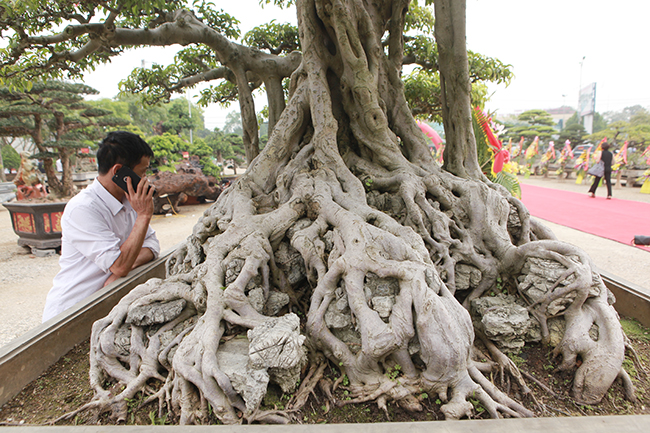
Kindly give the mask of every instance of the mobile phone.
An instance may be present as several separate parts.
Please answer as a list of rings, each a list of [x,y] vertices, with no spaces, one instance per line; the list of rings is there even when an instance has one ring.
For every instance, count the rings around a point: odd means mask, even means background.
[[[128,189],[126,181],[126,177],[130,177],[134,191],[139,183],[141,179],[132,169],[125,165],[124,164],[113,177],[112,181],[125,191],[128,192]]]

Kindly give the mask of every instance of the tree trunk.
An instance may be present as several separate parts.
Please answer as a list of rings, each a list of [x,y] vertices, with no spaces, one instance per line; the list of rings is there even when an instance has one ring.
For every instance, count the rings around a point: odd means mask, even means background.
[[[9,145],[6,141],[6,137],[2,137],[2,143],[0,146],[0,182],[6,182],[7,180],[4,171],[5,170],[4,163],[2,156],[2,148],[4,148],[4,146]]]
[[[43,158],[43,165],[47,179],[49,190],[57,195],[61,194],[63,190],[63,186],[58,177],[55,164],[51,157]],[[40,115],[34,115],[34,130],[30,133],[34,144],[40,153],[45,153],[49,150],[44,146],[43,131],[43,121]]]
[[[70,158],[75,151],[67,146],[66,148],[58,148],[58,152],[61,160],[62,170],[60,187],[58,186],[54,189],[58,197],[71,197],[74,192],[74,186],[72,176],[72,170]],[[66,132],[66,127],[64,121],[64,114],[61,112],[55,112],[54,117],[56,124],[56,133],[57,141],[62,140]]]
[[[445,172],[433,162],[425,138],[409,114],[401,83],[402,33],[408,0],[301,0],[297,2],[303,62],[292,78],[290,99],[262,152],[201,218],[188,239],[167,263],[167,279],[150,281],[129,293],[107,317],[95,323],[91,340],[91,380],[97,395],[88,407],[110,408],[118,420],[127,418],[127,401],[156,378],[162,384],[150,400],[158,399],[184,423],[204,421],[208,415],[206,400],[223,423],[289,421],[292,413],[258,411],[265,384],[279,369],[292,378],[282,390],[295,393],[286,408],[298,410],[322,377],[325,361],[348,377],[351,399],[344,404],[375,400],[383,409],[390,400],[413,411],[423,409],[416,397],[425,392],[439,397],[446,418],[470,416],[474,406],[466,399],[476,397],[491,416],[529,416],[534,413],[500,391],[480,373],[472,347],[475,335],[470,309],[476,317],[480,297],[492,291],[508,290],[529,308],[523,308],[544,341],[549,341],[548,317],[564,317],[566,331],[555,349],[568,369],[579,355],[583,362],[577,370],[573,393],[580,402],[597,402],[618,375],[623,375],[624,340],[606,289],[587,256],[575,247],[550,239],[549,232],[532,221],[523,205],[501,188],[484,180],[479,170],[471,127],[464,29],[464,2],[436,2],[441,71],[445,82],[445,125],[449,141]],[[251,395],[220,357],[240,329],[248,329],[248,378],[261,377],[262,393]],[[515,368],[480,331],[492,353],[484,353],[518,377]],[[309,348],[310,374],[295,391],[304,358],[303,345]],[[111,395],[105,377],[121,382],[121,392]],[[587,331],[596,326],[601,336],[594,340]],[[385,33],[388,38],[387,52],[381,43]],[[519,391],[528,389],[520,380]]]
[[[436,20],[435,35],[438,48],[442,109],[446,140],[446,145],[444,153],[444,169],[460,177],[480,179],[482,175],[478,162],[476,150],[476,143],[473,131],[471,117],[471,84],[469,78],[469,69],[466,45],[466,0],[438,0],[434,3]]]

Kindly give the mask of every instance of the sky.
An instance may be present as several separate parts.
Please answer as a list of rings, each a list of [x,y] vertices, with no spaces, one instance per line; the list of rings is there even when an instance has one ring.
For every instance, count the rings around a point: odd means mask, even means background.
[[[619,0],[615,2],[600,0],[467,0],[467,49],[498,59],[511,66],[515,76],[510,85],[490,85],[491,100],[487,104],[488,109],[502,115],[517,113],[530,109],[550,109],[566,105],[577,108],[579,89],[596,82],[596,112],[603,113],[609,111],[619,111],[628,106],[639,105],[650,108],[650,89],[647,85],[650,61],[647,49],[650,38],[646,20],[650,13],[650,0]],[[127,76],[129,71],[145,62],[145,67],[155,63],[166,65],[172,62],[176,49],[171,48],[147,48],[131,50],[86,76],[85,83],[100,91],[99,97],[113,98],[118,92],[118,82]],[[295,10],[282,10],[272,6],[258,7],[259,0],[240,0],[227,2],[214,0],[215,5],[241,20],[240,28],[243,34],[254,26],[273,20],[296,24]],[[207,129],[223,126],[228,112],[239,109],[236,104],[224,109],[215,104],[203,109]],[[256,101],[258,111],[265,105],[264,99]],[[194,89],[189,94],[194,99],[199,90]]]

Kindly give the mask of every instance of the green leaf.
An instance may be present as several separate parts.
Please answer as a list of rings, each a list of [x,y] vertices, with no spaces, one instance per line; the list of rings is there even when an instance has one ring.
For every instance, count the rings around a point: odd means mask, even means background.
[[[494,182],[505,187],[514,197],[521,199],[522,195],[521,190],[521,186],[518,179],[516,175],[508,172],[500,171],[496,176]]]

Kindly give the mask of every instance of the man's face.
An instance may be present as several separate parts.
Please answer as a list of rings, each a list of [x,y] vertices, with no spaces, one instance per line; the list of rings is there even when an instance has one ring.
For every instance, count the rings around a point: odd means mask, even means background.
[[[143,156],[140,161],[133,169],[133,170],[136,174],[142,178],[144,178],[147,170],[149,168],[150,162],[150,157],[144,156]]]

